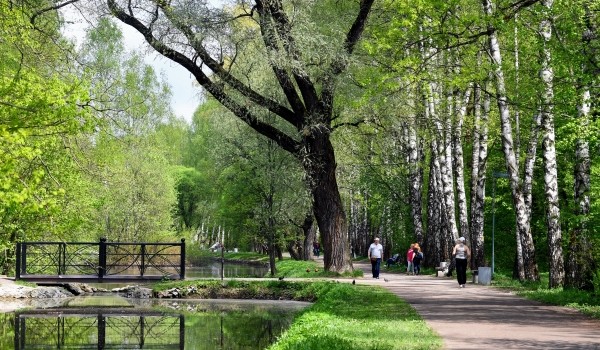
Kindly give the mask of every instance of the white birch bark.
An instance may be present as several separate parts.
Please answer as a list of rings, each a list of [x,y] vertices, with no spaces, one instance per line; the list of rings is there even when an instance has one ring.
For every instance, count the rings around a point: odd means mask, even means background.
[[[421,159],[418,135],[418,125],[416,116],[415,97],[412,91],[408,96],[412,116],[407,126],[407,147],[409,174],[409,199],[411,211],[411,217],[416,241],[423,245],[423,231],[422,196],[422,189],[423,179],[421,165],[420,161]]]
[[[462,133],[463,125],[467,110],[467,106],[470,100],[472,88],[471,83],[464,93],[462,100],[456,100],[456,122],[454,127],[453,140],[453,152],[454,176],[456,187],[456,194],[458,210],[458,215],[460,227],[460,236],[467,238],[470,238],[470,233],[467,206],[466,191],[465,187],[463,149],[462,140],[463,136]]]
[[[564,263],[562,247],[562,236],[560,224],[560,211],[558,193],[558,184],[553,107],[554,100],[553,71],[551,64],[551,52],[549,46],[552,37],[551,14],[553,0],[543,0],[544,16],[540,24],[540,34],[543,40],[541,77],[544,87],[541,110],[542,114],[544,171],[545,194],[547,203],[547,234],[549,254],[549,287],[554,288],[562,286],[564,282]]]
[[[496,30],[490,26],[489,43],[490,57],[494,66],[494,71],[497,103],[499,110],[501,123],[502,145],[504,155],[512,193],[513,202],[516,214],[516,221],[523,252],[523,261],[525,269],[525,280],[535,281],[539,280],[539,273],[535,256],[535,248],[530,228],[530,223],[525,205],[518,172],[518,166],[514,148],[512,129],[505,85],[505,80],[502,65],[501,53]],[[491,16],[493,13],[491,0],[482,0],[484,11],[487,16]]]
[[[478,83],[474,88],[474,139],[473,162],[472,177],[473,175],[472,187],[471,216],[471,226],[472,264],[472,268],[476,268],[479,266],[485,266],[484,251],[484,224],[485,202],[485,194],[486,174],[488,150],[488,122],[491,102],[490,95],[486,92],[483,102],[483,114],[481,110],[481,89]]]
[[[437,83],[431,82],[427,85],[429,94],[427,98],[429,117],[433,123],[437,140],[435,143],[437,152],[436,153],[439,164],[440,174],[442,185],[442,192],[444,207],[444,212],[448,233],[446,241],[453,242],[458,238],[458,232],[456,223],[455,208],[455,202],[452,177],[451,166],[448,162],[447,149],[449,146],[451,152],[451,145],[446,145],[445,128],[437,112],[439,104],[439,95]]]
[[[434,138],[431,142],[431,154],[428,192],[427,215],[427,245],[428,251],[432,252],[437,255],[430,254],[426,254],[426,260],[431,264],[438,264],[439,262],[449,260],[450,254],[447,243],[447,233],[444,224],[444,217],[443,188],[441,176],[438,152],[438,147]]]

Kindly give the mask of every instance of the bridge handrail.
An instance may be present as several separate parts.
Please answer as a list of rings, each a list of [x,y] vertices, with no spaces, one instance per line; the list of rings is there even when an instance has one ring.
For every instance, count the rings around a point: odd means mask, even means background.
[[[157,276],[165,278],[170,278],[178,274],[180,279],[185,279],[185,238],[179,243],[151,242],[136,243],[132,242],[107,242],[104,238],[97,242],[64,242],[50,241],[18,242],[16,246],[16,279],[27,279],[23,277],[37,275],[33,273],[28,273],[28,266],[34,266],[43,271],[39,278],[50,278],[56,276],[63,280],[73,276],[83,277],[79,275],[67,275],[67,269],[74,269],[85,274],[82,276],[91,278],[95,275],[100,281],[106,276],[121,276],[121,273],[131,268],[137,269],[139,273],[131,275],[143,279],[148,279],[144,275],[148,269],[156,270],[163,274]],[[94,247],[89,249],[81,248],[74,251],[69,251],[68,246],[87,246]],[[167,251],[171,247],[179,247],[179,253]],[[30,252],[33,247],[39,247],[40,251],[32,253]],[[47,274],[48,269],[56,269],[55,273]],[[124,247],[139,247],[139,249],[132,249],[128,250]],[[179,257],[179,263],[173,261],[173,257]],[[90,270],[96,270],[96,274],[89,275]],[[175,273],[166,272],[170,268],[174,269]],[[28,264],[28,250],[31,258]],[[111,257],[118,257],[115,262]],[[115,247],[112,253],[110,247]],[[132,259],[124,259],[129,256]],[[108,273],[110,269],[113,273]]]

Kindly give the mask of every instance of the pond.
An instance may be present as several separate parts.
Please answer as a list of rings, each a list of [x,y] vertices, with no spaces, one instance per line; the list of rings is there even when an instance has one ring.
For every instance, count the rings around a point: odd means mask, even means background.
[[[310,304],[301,302],[292,302],[244,300],[144,300],[127,299],[111,296],[108,302],[102,297],[70,298],[55,307],[24,309],[10,313],[0,314],[0,349],[187,349],[264,349],[274,342],[280,334],[290,326],[295,315]]]

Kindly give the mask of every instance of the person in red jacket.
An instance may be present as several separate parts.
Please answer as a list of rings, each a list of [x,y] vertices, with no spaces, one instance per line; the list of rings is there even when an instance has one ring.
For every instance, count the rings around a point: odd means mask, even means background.
[[[407,274],[414,274],[414,264],[413,266],[414,250],[415,244],[411,244],[411,245],[408,251],[407,252]]]

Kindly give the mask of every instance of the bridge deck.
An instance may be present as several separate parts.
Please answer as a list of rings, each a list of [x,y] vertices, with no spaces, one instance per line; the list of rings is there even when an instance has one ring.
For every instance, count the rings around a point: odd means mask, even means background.
[[[179,275],[146,275],[142,276],[138,275],[110,275],[100,278],[96,275],[31,275],[21,275],[19,279],[30,282],[36,282],[51,283],[49,282],[62,283],[76,282],[81,283],[116,283],[139,282],[145,282],[158,281],[164,279],[180,279]]]

